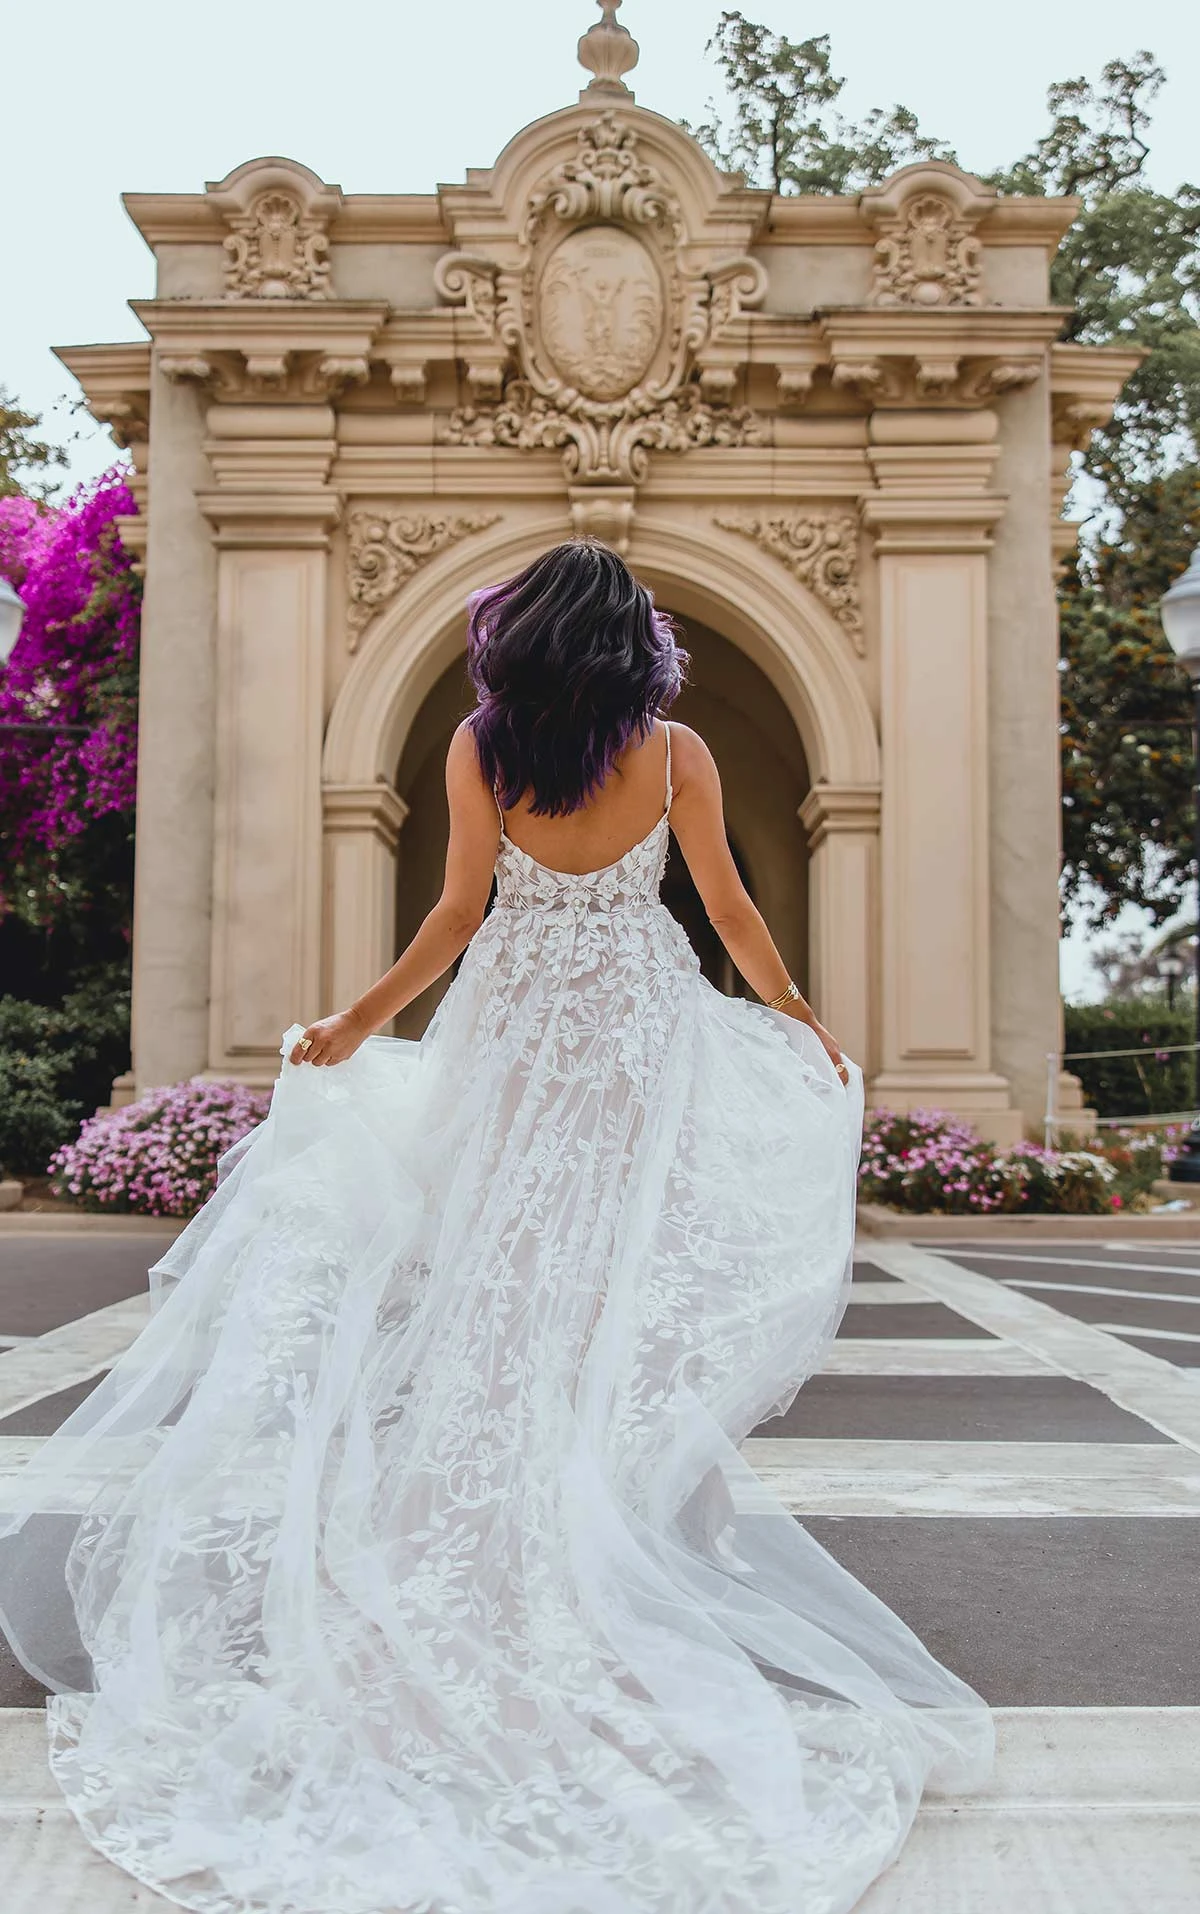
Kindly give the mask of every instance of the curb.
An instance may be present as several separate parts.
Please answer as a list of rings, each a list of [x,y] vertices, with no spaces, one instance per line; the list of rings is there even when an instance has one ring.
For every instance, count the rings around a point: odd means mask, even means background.
[[[1153,1243],[1181,1242],[1200,1246],[1200,1211],[1178,1212],[1166,1216],[1142,1215],[923,1215],[894,1211],[877,1204],[861,1204],[857,1213],[857,1230],[859,1237],[908,1241],[1036,1238],[1045,1243],[1076,1241],[1109,1241]]]
[[[153,1218],[136,1215],[98,1214],[65,1209],[61,1210],[29,1211],[11,1210],[0,1212],[0,1238],[17,1235],[141,1235],[176,1238],[185,1226],[185,1218]]]

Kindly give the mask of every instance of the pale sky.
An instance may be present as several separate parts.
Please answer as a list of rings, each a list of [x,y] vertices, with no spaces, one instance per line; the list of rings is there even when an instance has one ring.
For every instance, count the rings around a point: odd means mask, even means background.
[[[70,409],[71,382],[49,347],[140,336],[125,301],[153,295],[152,260],[119,203],[122,190],[194,192],[257,154],[285,154],[350,192],[426,191],[492,159],[522,123],[574,101],[585,76],[575,61],[575,41],[598,14],[589,0],[363,0],[340,8],[305,0],[206,0],[201,8],[174,0],[127,0],[114,12],[86,0],[8,8],[4,28],[4,132],[9,165],[0,332],[0,380],[71,452],[71,476],[85,478],[112,461],[108,436]],[[753,0],[743,11],[793,39],[829,32],[835,70],[848,78],[841,108],[853,117],[899,101],[916,111],[924,129],[952,143],[966,167],[986,170],[1025,151],[1046,128],[1046,86],[1147,46],[1169,74],[1154,115],[1151,167],[1155,184],[1166,190],[1200,174],[1195,95],[1200,81],[1200,9],[1181,0],[1093,0],[1084,11],[1027,0],[971,9],[958,0],[861,0],[843,16],[793,0]],[[641,44],[641,61],[631,79],[638,101],[673,118],[700,119],[720,80],[705,47],[722,8],[713,0],[626,0],[619,17]],[[1084,960],[1068,953],[1067,989],[1078,990]]]

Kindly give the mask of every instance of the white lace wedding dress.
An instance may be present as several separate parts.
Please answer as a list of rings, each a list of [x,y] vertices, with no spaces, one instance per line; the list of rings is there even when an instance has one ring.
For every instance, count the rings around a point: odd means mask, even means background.
[[[90,1841],[137,1878],[202,1914],[843,1914],[900,1848],[925,1783],[956,1790],[987,1773],[992,1729],[985,1706],[786,1512],[739,1457],[738,1443],[818,1366],[846,1301],[862,1077],[844,1089],[806,1026],[714,991],[658,893],[669,840],[666,814],[645,840],[601,872],[563,876],[502,840],[496,901],[421,1043],[374,1038],[336,1069],[283,1066],[269,1118],[226,1159],[217,1192],[152,1273],[155,1310],[143,1335],[4,1497],[0,1611],[24,1664],[48,1684],[53,1773]]]

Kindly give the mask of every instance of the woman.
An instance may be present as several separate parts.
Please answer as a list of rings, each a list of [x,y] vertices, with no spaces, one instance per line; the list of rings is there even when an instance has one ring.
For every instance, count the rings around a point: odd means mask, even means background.
[[[53,1771],[90,1840],[135,1876],[205,1914],[841,1914],[899,1849],[925,1784],[970,1785],[987,1771],[991,1723],[984,1705],[806,1534],[739,1458],[738,1445],[820,1362],[846,1301],[862,1081],[797,992],[726,848],[717,771],[699,736],[664,719],[685,667],[670,624],[612,551],[572,541],[472,601],[468,659],[479,702],[448,752],[450,835],[443,895],[391,972],[342,1013],[290,1031],[270,1117],[224,1161],[218,1191],[155,1270],[151,1326],[26,1473],[0,1563],[0,1609],[23,1662],[49,1684]],[[767,1008],[718,995],[657,895],[671,828],[724,946]],[[462,955],[461,969],[420,1045],[371,1035]]]

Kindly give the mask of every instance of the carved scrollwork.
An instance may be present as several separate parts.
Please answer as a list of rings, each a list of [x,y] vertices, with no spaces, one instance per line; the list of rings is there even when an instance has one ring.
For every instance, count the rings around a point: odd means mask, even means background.
[[[975,306],[982,304],[980,288],[982,246],[949,198],[937,192],[921,192],[908,199],[897,218],[889,222],[876,244],[872,303],[881,306],[915,305],[927,308],[956,305]]]
[[[445,443],[502,446],[523,450],[563,448],[565,473],[570,481],[608,484],[639,483],[646,475],[650,451],[681,453],[700,447],[757,445],[765,442],[765,424],[747,407],[736,408],[707,402],[697,381],[680,388],[669,398],[630,415],[600,418],[568,414],[534,392],[526,381],[511,380],[499,405],[483,408],[460,408],[453,414],[444,434]]]
[[[355,651],[366,626],[379,609],[393,597],[424,562],[450,544],[497,523],[500,513],[430,515],[399,510],[354,511],[348,519],[348,650]]]
[[[858,525],[852,516],[788,511],[768,512],[729,509],[713,512],[714,523],[756,542],[780,561],[824,603],[849,636],[858,655],[863,656],[865,648],[858,578]]]
[[[298,195],[273,187],[253,198],[246,212],[230,217],[230,232],[224,241],[226,298],[301,299],[328,299],[333,297],[328,234],[322,221],[306,211]]]
[[[764,430],[747,411],[732,404],[736,382],[725,363],[704,368],[702,350],[764,296],[767,276],[755,261],[739,255],[700,269],[684,261],[685,223],[680,202],[663,176],[642,156],[634,129],[609,109],[580,129],[575,152],[533,187],[520,220],[518,257],[510,267],[467,252],[447,255],[438,264],[435,283],[443,299],[463,305],[504,358],[498,394],[473,379],[471,403],[455,410],[440,434],[443,443],[562,449],[568,477],[581,483],[626,484],[644,477],[650,450],[683,451],[700,445],[760,443]]]

